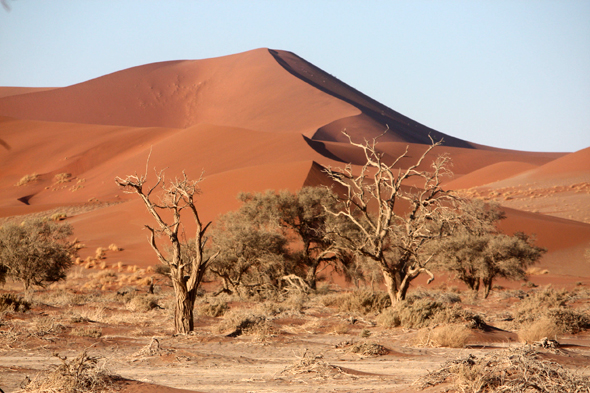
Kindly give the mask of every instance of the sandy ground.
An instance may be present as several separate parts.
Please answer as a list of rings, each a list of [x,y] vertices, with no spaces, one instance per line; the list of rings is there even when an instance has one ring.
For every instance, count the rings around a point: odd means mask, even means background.
[[[320,295],[272,304],[281,310],[277,313],[267,313],[266,327],[234,337],[227,337],[234,329],[224,321],[228,317],[197,316],[195,334],[174,337],[172,329],[171,292],[165,288],[156,291],[159,307],[148,311],[136,309],[113,291],[79,290],[90,279],[87,274],[73,274],[66,283],[54,284],[51,289],[34,293],[32,310],[24,313],[4,313],[0,322],[0,386],[6,393],[17,391],[25,379],[43,375],[61,362],[54,354],[73,359],[83,351],[98,359],[101,366],[122,378],[112,387],[128,393],[143,392],[176,392],[180,389],[201,392],[416,392],[415,380],[450,360],[523,346],[517,328],[507,318],[524,292],[519,288],[494,291],[489,299],[475,299],[459,290],[462,307],[482,315],[490,327],[485,330],[473,330],[460,348],[438,347],[427,341],[429,329],[385,328],[376,323],[376,313],[340,312],[337,306],[325,306]],[[590,376],[590,331],[574,335],[561,335],[557,338],[562,346],[558,351],[539,349],[541,353],[568,368]],[[229,311],[254,312],[271,309],[269,304],[228,298]],[[586,286],[572,285],[568,287],[583,295],[573,306],[588,313],[590,300]],[[382,354],[353,353],[354,345],[363,343],[377,344],[385,348]],[[144,286],[119,286],[123,289],[137,288],[136,296],[146,296]],[[209,294],[197,301],[197,308],[215,300]],[[301,362],[312,359],[310,364],[297,368]],[[10,283],[7,289],[18,290],[18,285]],[[427,391],[444,391],[445,385]],[[527,291],[540,289],[520,287]],[[332,284],[332,290],[341,290]]]

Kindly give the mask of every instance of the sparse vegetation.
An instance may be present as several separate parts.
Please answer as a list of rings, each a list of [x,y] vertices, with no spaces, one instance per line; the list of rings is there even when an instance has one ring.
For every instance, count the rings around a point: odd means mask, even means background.
[[[28,184],[39,180],[40,176],[36,173],[32,173],[24,176],[14,185],[19,186],[23,186]]]
[[[86,352],[84,352],[69,362],[66,356],[54,355],[60,359],[62,363],[51,372],[44,375],[35,377],[24,389],[25,392],[37,393],[54,392],[64,393],[103,392],[111,391],[112,384],[116,378],[109,373],[100,362],[98,358],[89,356]]]
[[[462,323],[466,325],[470,328],[483,328],[486,324],[481,316],[454,304],[443,303],[426,298],[413,300],[411,298],[406,301],[396,304],[396,306],[385,310],[382,314],[378,316],[377,321],[383,326],[389,328],[401,326],[407,328],[422,328],[432,326],[439,324]]]
[[[29,310],[31,306],[30,302],[29,302],[18,296],[14,294],[7,293],[0,295],[0,313],[5,312],[25,312]]]
[[[65,224],[58,224],[49,220],[35,219],[26,221],[19,225],[12,223],[4,224],[0,229],[0,262],[6,275],[16,281],[22,282],[26,297],[30,296],[31,286],[42,286],[46,283],[65,279],[67,270],[72,266],[77,250],[75,243],[68,240],[72,233],[71,225]]]
[[[433,252],[428,252],[428,246],[431,242],[439,240],[447,234],[448,222],[456,218],[452,208],[455,198],[441,188],[440,179],[449,173],[450,160],[448,156],[441,156],[435,159],[428,170],[421,169],[422,163],[433,149],[440,145],[443,141],[434,142],[405,169],[399,170],[396,164],[409,157],[408,147],[405,152],[396,158],[389,160],[377,149],[377,138],[363,143],[356,143],[345,133],[351,145],[360,148],[364,153],[366,161],[359,175],[354,173],[351,164],[338,171],[328,168],[326,172],[328,176],[346,190],[344,201],[340,205],[325,206],[330,214],[345,221],[347,225],[340,225],[334,232],[334,240],[339,243],[340,247],[375,261],[381,269],[383,277],[392,305],[405,299],[410,283],[422,273],[430,274],[430,281],[435,278],[429,267]],[[400,203],[410,204],[405,214],[398,214],[393,207]],[[410,181],[421,181],[420,189],[406,190],[405,185]]]
[[[541,359],[536,351],[527,346],[518,348],[495,352],[479,357],[473,355],[446,363],[438,370],[429,373],[415,382],[416,386],[423,389],[445,383],[452,384],[446,391],[451,392],[497,392],[518,393],[532,391],[551,393],[566,392],[584,392],[590,390],[590,381],[587,377],[572,372],[556,363]]]
[[[124,179],[117,177],[114,181],[127,192],[137,194],[145,205],[148,211],[157,223],[157,227],[145,226],[151,233],[150,244],[161,263],[167,266],[170,270],[169,276],[172,282],[176,297],[174,325],[176,333],[186,334],[194,330],[194,308],[197,292],[210,262],[214,260],[218,254],[206,256],[204,250],[207,239],[205,235],[210,223],[203,225],[199,216],[194,199],[200,192],[198,185],[202,180],[202,176],[197,180],[190,180],[184,172],[182,177],[166,183],[162,171],[156,174],[156,184],[146,191],[144,188],[147,177],[147,163],[146,172],[143,176],[135,175],[128,176]],[[183,243],[179,232],[181,228],[181,214],[183,210],[188,210],[192,216],[196,229],[192,248],[184,242],[186,251],[182,253]],[[171,252],[166,257],[156,242],[156,234],[165,236],[169,240]],[[152,194],[157,188],[161,188],[161,194],[159,202],[154,202]],[[172,214],[172,221],[168,223],[162,213]]]

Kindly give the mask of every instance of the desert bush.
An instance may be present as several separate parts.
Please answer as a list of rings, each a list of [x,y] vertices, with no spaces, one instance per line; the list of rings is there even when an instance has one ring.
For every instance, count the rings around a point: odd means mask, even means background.
[[[461,298],[459,294],[453,292],[441,290],[426,290],[421,288],[412,292],[408,297],[408,301],[413,301],[419,299],[429,299],[443,303],[457,303],[461,302]]]
[[[371,313],[379,313],[391,305],[390,299],[387,293],[383,292],[378,292],[366,289],[357,289],[352,291],[343,293],[327,295],[321,298],[322,303],[327,307],[336,305],[341,312],[359,313],[365,315]]]
[[[71,173],[59,173],[55,175],[53,180],[57,183],[63,183],[71,181],[72,176]]]
[[[89,356],[86,352],[84,352],[69,362],[65,356],[54,355],[60,359],[62,363],[52,371],[34,378],[24,389],[25,392],[54,393],[52,392],[67,393],[100,392],[112,391],[112,386],[116,378],[105,369],[104,364],[99,364],[98,358]]]
[[[122,251],[122,248],[119,247],[115,244],[113,243],[108,246],[108,250],[117,252],[118,251]]]
[[[273,334],[274,330],[272,326],[266,317],[250,310],[239,309],[237,310],[231,310],[224,315],[222,322],[218,325],[217,329],[220,333],[224,333],[229,337],[236,337],[242,335],[250,335],[267,336]]]
[[[281,379],[284,378],[303,377],[315,380],[324,380],[328,378],[338,378],[347,375],[340,367],[328,364],[323,359],[323,355],[315,355],[311,353],[307,354],[307,350],[290,365],[284,368],[278,375]]]
[[[580,311],[570,308],[567,303],[570,300],[578,298],[576,294],[571,294],[564,290],[556,290],[550,287],[547,287],[533,293],[514,306],[514,320],[517,325],[521,327],[522,334],[527,337],[527,342],[530,337],[535,337],[538,339],[564,333],[575,334],[585,330],[590,329],[590,317],[587,312]],[[545,330],[549,333],[541,337],[536,337],[543,334],[541,333],[532,334],[537,330]],[[533,329],[528,333],[524,332],[528,329]],[[537,322],[540,320],[544,322]]]
[[[0,313],[5,311],[12,312],[25,312],[29,310],[31,306],[29,302],[18,296],[14,294],[0,294]]]
[[[414,382],[414,386],[424,389],[446,383],[451,385],[444,391],[451,392],[503,392],[507,393],[536,392],[554,393],[563,392],[585,392],[590,390],[590,380],[585,376],[571,372],[557,363],[539,359],[536,352],[528,346],[491,353],[479,358],[471,354],[467,357],[447,362],[438,370],[431,372]]]
[[[101,259],[105,259],[106,257],[106,249],[102,247],[98,247],[95,252],[95,259],[99,260]]]
[[[464,348],[471,334],[470,329],[464,325],[451,324],[437,327],[433,329],[424,329],[419,332],[416,338],[417,345],[454,348]]]
[[[428,299],[417,299],[413,301],[410,299],[407,301],[401,302],[394,307],[386,310],[377,317],[377,322],[383,326],[389,328],[401,326],[407,328],[423,328],[439,324],[464,323],[470,328],[483,328],[486,324],[481,316],[470,311],[462,308],[456,304],[452,305],[435,301]]]
[[[23,176],[16,184],[16,186],[22,186],[26,185],[30,183],[38,180],[40,176],[38,174],[34,173]]]
[[[50,218],[53,221],[61,221],[66,219],[67,218],[67,214],[65,213],[55,213],[51,215]]]
[[[67,271],[73,264],[72,260],[76,256],[77,250],[75,243],[67,240],[72,233],[72,227],[68,224],[58,224],[49,220],[34,219],[26,221],[19,225],[12,223],[4,224],[0,229],[0,264],[8,277],[23,283],[26,297],[30,296],[29,289],[33,286],[39,286],[43,287],[45,283],[58,281],[66,278]]]
[[[127,302],[126,306],[130,311],[137,312],[146,312],[160,307],[158,304],[158,298],[152,295],[135,295]]]
[[[531,344],[540,340],[544,338],[555,339],[557,335],[561,332],[555,322],[548,318],[544,317],[532,323],[523,324],[521,328],[518,332],[518,336],[521,342],[527,343]]]
[[[202,315],[212,317],[219,317],[224,315],[229,309],[227,302],[221,301],[215,301],[217,302],[206,303],[198,307],[197,311],[198,315]]]
[[[567,302],[569,297],[567,291],[563,290],[556,290],[551,287],[546,287],[541,290],[533,292],[514,306],[514,310],[513,314],[515,322],[520,324],[533,322],[546,313],[547,310],[566,307]]]
[[[354,344],[350,348],[350,352],[358,354],[364,356],[380,356],[388,354],[389,350],[385,347],[383,345],[366,341],[362,341]]]
[[[70,333],[72,335],[76,336],[85,337],[98,338],[102,336],[102,329],[97,327],[76,327],[78,328],[73,328]]]
[[[590,316],[586,313],[567,308],[554,308],[547,311],[547,316],[549,320],[553,321],[561,333],[577,334],[578,333],[585,330],[590,329]]]

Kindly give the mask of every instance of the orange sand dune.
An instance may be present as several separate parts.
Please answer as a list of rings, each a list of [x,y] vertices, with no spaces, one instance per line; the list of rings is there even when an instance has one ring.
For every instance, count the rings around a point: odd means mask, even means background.
[[[218,215],[238,207],[237,193],[287,189],[295,191],[305,185],[330,184],[321,169],[326,166],[339,167],[351,162],[357,171],[364,161],[363,151],[348,144],[341,131],[346,128],[357,142],[380,135],[388,124],[390,129],[378,146],[385,162],[391,162],[409,147],[409,157],[397,163],[401,170],[414,163],[430,142],[428,135],[445,139],[446,144],[435,149],[420,169],[426,169],[436,154],[450,154],[457,178],[446,185],[452,188],[511,181],[521,176],[548,182],[571,181],[589,174],[589,149],[570,154],[521,152],[477,145],[437,132],[382,105],[290,52],[259,49],[240,54],[205,60],[164,62],[131,68],[72,86],[52,89],[0,88],[0,218],[62,209],[68,211],[77,236],[89,247],[83,251],[91,254],[94,247],[116,243],[125,249],[115,257],[124,262],[145,266],[157,262],[141,228],[152,220],[137,197],[122,192],[114,182],[114,177],[145,173],[147,156],[151,154],[147,172],[149,185],[155,181],[154,168],[165,169],[166,178],[179,176],[183,170],[194,180],[204,171],[203,192],[197,200],[203,220],[215,220]],[[540,245],[550,250],[541,263],[554,273],[590,275],[580,259],[584,248],[590,244],[590,224],[508,209],[508,219],[502,226],[509,231],[537,232]],[[40,175],[37,180],[20,187],[14,186],[22,177],[34,173]],[[60,183],[55,175],[68,172],[72,178]],[[188,220],[185,227],[188,237],[194,229]]]
[[[590,182],[590,147],[575,152],[564,155],[558,159],[547,163],[537,168],[519,174],[511,178],[493,183],[488,185],[489,187],[500,188],[517,186],[523,184],[535,185],[545,187],[553,185],[558,186],[569,185],[582,182]]]
[[[25,119],[145,127],[165,127],[184,128],[202,122],[274,132],[294,131],[312,134],[320,127],[341,117],[359,114],[358,109],[311,86],[286,72],[275,60],[266,49],[259,49],[239,54],[211,59],[192,61],[175,61],[151,64],[132,68],[111,74],[72,86],[25,95],[0,98],[0,114]]]
[[[6,87],[0,86],[0,98],[5,97],[24,94],[50,90],[55,88],[44,87],[46,88],[23,87]]]
[[[585,250],[590,247],[590,224],[540,214],[521,211],[504,207],[508,218],[500,223],[500,228],[509,234],[519,231],[535,235],[539,246],[547,248],[549,252],[541,259],[541,267],[549,269],[552,274],[590,277],[590,269],[584,257]]]
[[[449,182],[445,184],[445,187],[449,189],[467,189],[484,185],[509,178],[521,173],[539,167],[533,164],[524,162],[504,161],[492,164],[471,172],[455,180]]]

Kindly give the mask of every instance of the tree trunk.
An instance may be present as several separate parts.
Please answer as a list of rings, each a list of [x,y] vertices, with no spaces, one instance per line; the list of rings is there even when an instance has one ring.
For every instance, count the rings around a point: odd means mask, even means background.
[[[409,288],[409,285],[411,280],[409,279],[405,279],[407,280],[403,280],[397,292],[396,297],[397,301],[401,301],[405,300],[406,295]]]
[[[487,299],[490,293],[492,288],[492,284],[493,278],[489,277],[491,278],[485,278],[483,279],[484,291],[484,299]]]
[[[308,272],[307,270],[305,282],[308,284],[311,289],[316,290],[316,285],[317,277],[316,279],[317,269],[319,264],[314,262],[312,262],[312,263],[309,267]]]
[[[194,317],[193,313],[196,296],[196,290],[189,291],[183,286],[175,283],[174,287],[175,291],[175,307],[174,318],[175,334],[187,334],[194,330]]]
[[[397,295],[398,287],[396,278],[389,270],[382,268],[382,271],[386,288],[392,304],[396,304],[398,300]]]

